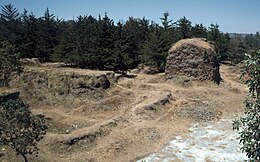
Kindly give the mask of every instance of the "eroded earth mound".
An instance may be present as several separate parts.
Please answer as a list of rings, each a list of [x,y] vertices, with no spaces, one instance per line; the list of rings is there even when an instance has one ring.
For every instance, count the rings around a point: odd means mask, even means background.
[[[214,44],[213,42],[209,42],[203,38],[194,38],[190,39],[185,39],[181,40],[176,43],[170,48],[165,70],[166,78],[169,79],[176,79],[180,77],[186,77],[198,80],[210,80],[214,81],[219,84],[220,81],[219,64],[217,60]]]

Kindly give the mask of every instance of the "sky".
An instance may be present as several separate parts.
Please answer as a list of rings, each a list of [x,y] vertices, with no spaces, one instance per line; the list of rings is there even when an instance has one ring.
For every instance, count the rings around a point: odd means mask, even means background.
[[[138,18],[146,17],[148,19],[160,23],[160,18],[167,10],[170,14],[169,18],[175,22],[184,16],[194,23],[201,23],[207,27],[212,23],[220,25],[220,30],[224,32],[237,33],[256,33],[256,31],[260,31],[260,0],[0,0],[0,5],[2,6],[10,3],[21,12],[22,12],[24,8],[33,13],[38,17],[42,16],[48,7],[51,13],[54,13],[56,17],[61,18],[66,20],[76,18],[80,15],[91,15],[97,18],[99,14],[104,15],[107,11],[108,16],[116,22],[120,20],[126,21],[131,16]]]

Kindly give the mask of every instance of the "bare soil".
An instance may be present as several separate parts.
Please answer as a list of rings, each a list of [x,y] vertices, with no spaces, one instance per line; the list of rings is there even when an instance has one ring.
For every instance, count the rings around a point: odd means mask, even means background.
[[[55,88],[48,86],[41,86],[43,81],[38,78],[38,81],[32,80],[28,82],[25,89],[24,80],[19,79],[12,85],[19,89],[22,99],[31,106],[30,108],[34,114],[43,114],[47,117],[49,125],[48,133],[38,146],[40,148],[39,157],[29,156],[29,161],[46,162],[58,162],[62,161],[81,162],[91,161],[92,162],[115,161],[135,161],[151,153],[159,151],[162,148],[171,140],[178,136],[184,136],[189,133],[189,128],[193,122],[204,123],[210,121],[217,121],[222,118],[231,118],[243,114],[243,101],[247,92],[246,86],[238,80],[239,73],[239,67],[223,65],[220,68],[221,76],[223,80],[219,86],[209,81],[200,82],[198,81],[190,81],[176,82],[166,81],[164,73],[153,75],[139,74],[134,78],[121,78],[116,82],[111,82],[111,87],[107,89],[100,89],[81,91],[70,91],[64,94],[58,94],[53,91]],[[40,67],[28,67],[27,71],[44,71],[46,75],[41,77],[47,78],[51,76],[55,76],[56,72],[70,75],[70,73],[82,75],[100,75],[108,72],[66,68],[60,68],[53,66],[44,66]],[[0,161],[22,161],[21,157],[15,155],[15,152],[6,147],[0,148]],[[57,80],[50,85],[59,84]],[[35,86],[30,88],[29,84]]]

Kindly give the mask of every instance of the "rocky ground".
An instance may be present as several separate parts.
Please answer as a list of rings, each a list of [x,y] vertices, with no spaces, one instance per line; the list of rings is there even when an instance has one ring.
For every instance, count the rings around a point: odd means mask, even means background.
[[[181,146],[183,142],[187,142],[190,140],[198,141],[196,134],[197,130],[204,129],[207,136],[207,130],[214,131],[216,126],[213,124],[219,121],[229,124],[229,122],[221,121],[221,119],[230,119],[243,113],[243,101],[247,91],[247,87],[238,80],[239,68],[234,66],[221,65],[221,73],[223,80],[220,85],[207,81],[201,82],[188,80],[166,81],[163,73],[154,75],[140,74],[133,78],[121,77],[115,76],[109,72],[96,71],[77,69],[47,65],[39,67],[27,67],[22,75],[13,82],[12,86],[20,91],[20,95],[23,100],[30,105],[32,112],[36,114],[44,114],[47,118],[49,125],[49,129],[46,136],[39,144],[40,151],[38,157],[29,156],[29,161],[43,162],[48,161],[52,162],[69,161],[81,162],[90,161],[94,162],[105,161],[136,161],[152,153],[159,153],[169,142],[177,139]],[[21,161],[22,157],[17,157],[13,151],[3,146],[0,151],[0,161]],[[212,128],[207,127],[207,123],[211,123]],[[194,123],[199,123],[198,127],[194,127]],[[179,157],[179,159],[185,161],[184,157]],[[219,150],[221,149],[211,146],[215,149]],[[192,151],[190,157],[193,157]]]
[[[226,161],[233,162],[242,162],[247,160],[246,154],[240,152],[239,147],[240,147],[239,142],[236,138],[238,137],[238,134],[232,130],[231,126],[232,120],[230,119],[220,119],[222,120],[212,122],[202,123],[197,123],[193,125],[189,128],[189,134],[185,137],[177,136],[174,140],[170,141],[168,145],[165,148],[142,159],[137,161],[138,162],[144,161],[149,162],[156,162],[162,161],[167,162],[174,161],[197,162],[211,161],[226,162]]]

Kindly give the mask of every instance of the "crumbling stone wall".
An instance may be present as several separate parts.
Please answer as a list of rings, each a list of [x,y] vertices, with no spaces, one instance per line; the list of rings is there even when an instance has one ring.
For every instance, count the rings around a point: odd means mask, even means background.
[[[193,38],[191,39],[184,39],[179,41],[173,45],[169,51],[166,64],[165,70],[166,78],[168,79],[172,79],[180,77],[189,77],[198,80],[208,80],[215,81],[218,85],[221,80],[219,70],[219,65],[214,48],[214,42],[209,42],[203,38]]]

